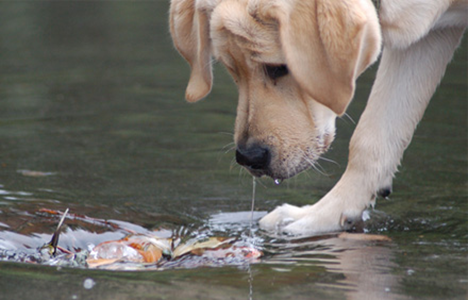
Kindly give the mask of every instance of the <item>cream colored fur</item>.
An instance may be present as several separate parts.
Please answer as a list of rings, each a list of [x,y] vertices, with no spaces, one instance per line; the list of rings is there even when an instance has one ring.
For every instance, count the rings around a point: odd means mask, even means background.
[[[353,96],[356,78],[378,58],[382,42],[384,47],[378,72],[367,106],[351,139],[349,163],[341,179],[327,195],[314,205],[302,207],[287,205],[280,206],[261,220],[260,225],[263,229],[300,235],[345,230],[360,218],[363,211],[375,201],[376,193],[382,189],[390,189],[394,173],[420,119],[460,40],[468,21],[468,0],[382,0],[379,14],[380,24],[374,7],[370,0],[294,0],[172,0],[170,18],[171,32],[175,46],[192,68],[186,95],[187,100],[193,102],[205,97],[211,91],[212,81],[211,61],[213,57],[224,64],[238,85],[239,99],[235,129],[235,140],[238,145],[262,144],[271,149],[271,161],[268,171],[249,170],[256,176],[266,175],[276,179],[288,178],[312,166],[321,154],[327,150],[334,137],[336,116],[343,115]],[[264,67],[286,65],[290,73],[279,78],[268,78]]]

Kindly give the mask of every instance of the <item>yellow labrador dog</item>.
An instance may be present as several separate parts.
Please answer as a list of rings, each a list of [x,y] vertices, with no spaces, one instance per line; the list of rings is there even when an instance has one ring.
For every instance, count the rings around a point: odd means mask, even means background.
[[[286,179],[314,165],[319,156],[327,150],[334,138],[336,117],[344,114],[354,94],[356,78],[377,59],[383,46],[381,61],[368,103],[351,140],[348,166],[343,176],[332,190],[313,206],[297,207],[286,204],[277,208],[259,222],[263,229],[299,235],[345,230],[361,217],[364,210],[375,202],[376,195],[387,196],[391,192],[392,178],[417,125],[459,42],[468,23],[468,0],[380,0],[378,6],[369,0],[172,0],[170,11],[170,28],[175,47],[190,64],[191,72],[185,98],[190,102],[199,101],[210,92],[212,85],[212,58],[222,62],[234,79],[239,91],[237,115],[235,126],[236,161],[256,177],[265,175],[278,180]]]

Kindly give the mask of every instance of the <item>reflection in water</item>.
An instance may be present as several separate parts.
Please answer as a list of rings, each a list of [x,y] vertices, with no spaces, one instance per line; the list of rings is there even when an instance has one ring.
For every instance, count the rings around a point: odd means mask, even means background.
[[[342,233],[324,236],[320,236],[294,240],[271,241],[265,248],[270,248],[272,257],[264,262],[273,265],[278,272],[288,272],[290,268],[298,265],[312,268],[319,266],[325,267],[325,272],[340,275],[334,282],[317,282],[316,285],[342,290],[348,295],[348,299],[395,299],[395,293],[398,289],[398,281],[392,273],[392,268],[394,267],[392,245],[390,239],[385,236],[353,233]]]

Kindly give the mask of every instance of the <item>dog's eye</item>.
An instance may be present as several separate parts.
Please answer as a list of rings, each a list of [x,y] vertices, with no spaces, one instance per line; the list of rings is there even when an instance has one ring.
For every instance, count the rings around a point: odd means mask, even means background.
[[[286,65],[265,65],[265,71],[269,78],[273,80],[284,76],[288,74],[289,73],[288,69]]]

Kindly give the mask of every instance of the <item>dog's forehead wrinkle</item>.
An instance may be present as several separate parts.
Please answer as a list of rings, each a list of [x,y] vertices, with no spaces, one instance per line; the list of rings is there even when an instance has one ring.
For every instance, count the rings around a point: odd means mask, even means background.
[[[213,44],[213,53],[217,60],[222,62],[228,67],[234,69],[234,64],[239,64],[248,65],[255,61],[252,57],[262,53],[257,52],[259,48],[258,45],[253,44],[249,42],[249,41],[242,37],[232,35],[228,35],[222,39],[217,39]]]
[[[237,56],[242,53],[245,59],[249,59],[256,63],[267,64],[284,64],[285,60],[284,56],[281,50],[276,42],[270,41],[268,43],[264,43],[260,40],[256,40],[252,41],[243,36],[234,36],[234,35],[230,38],[224,38],[223,40],[219,39],[213,46],[214,48],[214,52],[217,53],[217,56],[222,56],[222,53],[228,51],[228,49],[237,48],[238,55],[234,55],[235,59],[240,59]]]

